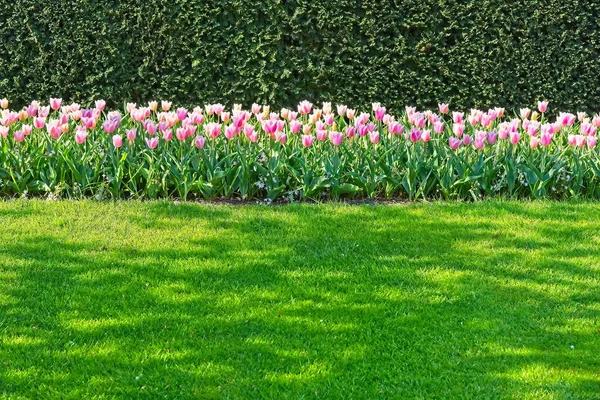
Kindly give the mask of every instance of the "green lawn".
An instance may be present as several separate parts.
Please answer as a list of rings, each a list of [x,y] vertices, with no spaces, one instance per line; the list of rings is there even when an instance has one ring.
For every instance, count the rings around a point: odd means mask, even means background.
[[[9,398],[275,398],[471,398],[600,399],[600,204],[488,202],[465,204],[239,206],[128,202],[115,203],[19,201],[0,203],[0,399]]]

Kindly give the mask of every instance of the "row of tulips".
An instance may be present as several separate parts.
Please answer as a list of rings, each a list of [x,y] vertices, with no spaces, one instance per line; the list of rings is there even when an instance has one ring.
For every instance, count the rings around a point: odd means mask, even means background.
[[[0,100],[0,194],[4,196],[24,196],[120,198],[230,198],[280,200],[294,200],[351,197],[376,197],[418,199],[479,199],[488,197],[537,198],[600,197],[600,160],[596,146],[600,116],[560,113],[552,121],[547,116],[548,103],[540,100],[535,111],[525,107],[511,117],[501,108],[452,113],[447,104],[440,104],[437,110],[420,111],[410,106],[399,115],[393,115],[376,102],[368,112],[361,112],[343,105],[324,103],[318,108],[305,100],[294,109],[282,109],[276,112],[255,103],[247,110],[237,104],[230,111],[218,103],[192,109],[175,108],[167,101],[124,105],[123,110],[107,110],[105,102],[99,99],[91,109],[75,104],[63,104],[62,99],[52,98],[46,106],[35,100],[22,110],[11,110],[7,99]]]

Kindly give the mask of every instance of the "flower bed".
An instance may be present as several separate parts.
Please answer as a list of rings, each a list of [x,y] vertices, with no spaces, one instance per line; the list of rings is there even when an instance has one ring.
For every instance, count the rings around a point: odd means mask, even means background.
[[[267,106],[253,105],[249,111],[236,104],[230,112],[219,103],[193,109],[175,108],[168,101],[152,102],[142,107],[130,103],[121,111],[107,111],[103,100],[96,101],[94,108],[83,108],[77,104],[63,105],[61,99],[53,99],[45,106],[35,101],[21,111],[10,111],[8,101],[0,100],[0,194],[7,196],[24,196],[120,198],[232,198],[291,201],[343,197],[374,197],[420,199],[479,199],[488,197],[541,198],[600,197],[600,161],[596,147],[600,116],[561,113],[553,120],[546,118],[547,102],[538,102],[538,111],[522,108],[519,115],[508,116],[504,109],[472,110],[468,113],[450,111],[448,105],[440,104],[438,110],[419,111],[408,106],[401,115],[391,115],[378,103],[368,112],[360,112],[343,105],[324,104],[318,109],[305,100],[294,110],[283,109],[275,113]]]

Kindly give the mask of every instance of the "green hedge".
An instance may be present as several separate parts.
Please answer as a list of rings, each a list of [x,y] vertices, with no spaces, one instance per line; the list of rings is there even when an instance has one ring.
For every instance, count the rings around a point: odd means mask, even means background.
[[[187,105],[210,101],[251,103],[257,101],[278,105],[292,105],[305,97],[314,101],[329,100],[361,106],[376,100],[396,109],[408,104],[431,107],[443,99],[460,108],[500,105],[507,107],[530,105],[542,97],[550,100],[554,109],[597,111],[600,107],[600,7],[593,1],[565,0],[527,1],[457,0],[414,1],[306,0],[229,0],[225,1],[163,0],[98,1],[86,0],[6,0],[0,8],[0,97],[9,97],[17,106],[52,95],[83,102],[102,97],[112,103],[168,98]]]

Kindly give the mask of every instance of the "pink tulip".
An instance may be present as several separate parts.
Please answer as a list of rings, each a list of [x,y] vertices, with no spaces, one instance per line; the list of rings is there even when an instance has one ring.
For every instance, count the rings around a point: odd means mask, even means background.
[[[224,105],[217,103],[218,104],[213,104],[212,107],[214,112],[217,116],[221,116],[224,110]]]
[[[85,127],[78,126],[76,129],[75,139],[78,144],[82,144],[85,142],[88,135],[88,133]]]
[[[560,121],[563,126],[572,126],[575,121],[576,117],[574,114],[568,113],[564,113],[560,112],[558,117],[558,121]]]
[[[247,136],[251,135],[255,130],[253,125],[246,123],[244,126],[243,131],[244,129],[244,134]]]
[[[163,100],[161,102],[161,107],[164,112],[165,110],[165,112],[170,110],[172,105],[172,102]]]
[[[412,128],[410,132],[410,139],[413,143],[418,141],[421,139],[422,133],[419,129],[415,128]]]
[[[442,122],[435,122],[434,125],[434,132],[438,134],[442,134],[444,131],[444,123]]]
[[[46,118],[49,115],[50,111],[50,107],[48,106],[44,106],[46,107],[40,107],[38,110],[38,117],[42,118]]]
[[[369,138],[372,143],[375,144],[379,143],[380,138],[380,134],[379,131],[372,131],[370,132],[369,133]]]
[[[253,103],[251,109],[253,114],[259,114],[261,110],[261,106],[259,104]]]
[[[157,111],[158,107],[158,102],[156,101],[149,101],[148,106],[149,109],[153,111]]]
[[[473,137],[467,134],[465,134],[462,139],[462,143],[466,146],[467,146],[472,143],[473,139]]]
[[[540,126],[540,124],[536,121],[530,121],[526,129],[527,133],[531,136],[536,136],[539,130]]]
[[[284,130],[285,124],[285,120],[278,120],[276,126],[276,132],[282,132]]]
[[[438,103],[439,112],[442,114],[447,114],[449,111],[449,105],[444,103],[440,103],[439,105]]]
[[[552,134],[548,132],[544,132],[541,134],[541,138],[540,138],[542,146],[546,147],[549,146],[552,140]]]
[[[481,119],[481,123],[485,128],[489,128],[491,125],[494,119],[495,115],[485,114],[483,114]]]
[[[108,119],[104,122],[102,126],[104,131],[109,134],[114,132],[119,126],[121,121],[121,117],[117,114],[113,114],[109,113]]]
[[[194,144],[197,148],[201,149],[204,147],[206,139],[204,136],[199,136],[201,135],[195,137]]]
[[[31,105],[27,107],[25,111],[26,111],[27,118],[28,117],[32,117],[36,115],[37,113],[38,108],[35,107]],[[22,119],[24,119],[23,117]]]
[[[221,112],[220,115],[221,120],[226,123],[229,122],[230,118],[230,113],[228,112]]]
[[[0,107],[3,109],[7,109],[9,104],[9,103],[8,99],[4,98],[0,100]]]
[[[581,147],[585,146],[586,141],[586,137],[583,135],[575,135],[575,145],[579,147]]]
[[[50,105],[54,111],[56,111],[61,108],[62,99],[60,98],[50,98]]]
[[[158,145],[159,140],[158,137],[155,136],[155,137],[145,139],[148,147],[151,149],[155,149]]]
[[[460,138],[463,134],[465,129],[465,125],[461,123],[454,123],[453,126],[453,132],[456,136]]]
[[[234,138],[237,133],[237,131],[236,127],[232,125],[228,125],[225,129],[225,137],[230,140]]]
[[[495,132],[491,131],[487,133],[487,142],[490,144],[494,144],[496,143],[498,138],[498,134]]]
[[[529,108],[524,108],[520,109],[520,115],[522,119],[528,119],[530,115],[531,111]]]
[[[290,130],[293,133],[297,133],[301,130],[302,126],[302,125],[299,121],[295,120],[291,120],[289,124]]]
[[[37,129],[41,129],[45,126],[45,122],[46,118],[36,117],[38,118],[34,118],[34,127]]]
[[[161,121],[156,127],[157,130],[161,132],[163,132],[171,126],[173,126],[167,121]],[[148,121],[151,123],[153,122],[150,120],[146,120]],[[146,124],[147,123],[144,123],[144,127]],[[156,129],[154,132],[156,133]]]
[[[123,144],[123,139],[121,135],[120,135],[117,134],[112,137],[113,145],[116,148],[120,148]]]
[[[330,139],[333,145],[335,146],[339,146],[342,144],[343,138],[344,135],[341,132],[333,131],[330,134]]]
[[[460,112],[453,112],[453,122],[456,124],[461,124],[463,123],[464,113]]]
[[[248,138],[250,142],[255,143],[259,140],[258,132],[254,130],[249,133],[246,133],[246,137]]]
[[[126,109],[127,113],[131,114],[131,112],[137,108],[137,104],[135,103],[127,103],[126,105]]]
[[[207,115],[211,116],[215,114],[214,104],[205,104],[204,107],[205,112],[206,110]],[[195,110],[197,109],[199,110],[203,109],[200,107],[196,107]]]
[[[4,126],[0,126],[0,136],[4,137],[5,138],[7,137],[9,132],[9,128]]]
[[[476,124],[481,122],[483,113],[478,110],[471,110],[474,111],[470,113],[467,118],[470,124],[470,125],[475,126]]]
[[[593,148],[596,146],[597,142],[597,137],[595,136],[588,136],[587,139],[587,145],[589,148]]]
[[[312,135],[302,135],[301,137],[302,143],[304,147],[309,147],[313,144],[315,137]]]
[[[349,120],[353,120],[355,116],[355,110],[353,109],[348,108],[346,111],[346,115]]]
[[[592,124],[596,127],[600,127],[600,116],[595,116],[592,120]]]
[[[130,130],[126,130],[126,136],[128,141],[133,142],[135,139],[137,135],[137,133],[136,129],[128,129]]]
[[[283,145],[286,143],[287,139],[287,135],[284,133],[276,133],[275,136],[275,142],[279,142],[282,146]]]
[[[266,120],[268,121],[263,121],[262,126],[262,127],[266,134],[272,135],[277,131],[278,125],[276,120]]]
[[[579,122],[582,122],[586,117],[586,113],[584,112],[577,112],[577,118]]]
[[[46,128],[49,134],[55,139],[59,139],[62,133],[59,125],[59,121],[57,120],[51,120],[46,124]]]
[[[462,140],[454,137],[450,137],[448,141],[449,143],[450,148],[453,150],[457,150],[460,146],[462,142]]]
[[[441,117],[434,113],[430,111],[428,111],[426,116],[429,121],[431,125],[433,125],[438,122],[441,122]]]
[[[312,103],[311,103],[306,100],[303,100],[298,106],[298,110],[299,114],[303,115],[308,114],[311,112],[312,108]]]
[[[511,132],[510,135],[510,142],[514,145],[515,145],[519,142],[520,138],[520,133],[518,132]]]
[[[218,137],[221,131],[221,129],[222,125],[217,123],[210,123],[205,125],[205,130],[210,137],[214,138]]]
[[[329,126],[333,125],[334,119],[334,115],[332,114],[328,114],[324,115],[325,124]]]
[[[22,125],[21,130],[22,128],[22,130],[26,136],[30,134],[31,134],[32,130],[33,129],[31,125]]]
[[[134,109],[130,114],[131,118],[135,121],[138,122],[142,122],[145,117],[145,115],[144,110],[140,109]]]
[[[485,137],[481,137],[477,136],[473,142],[473,147],[480,150],[484,148],[486,142]]]
[[[98,121],[94,118],[88,118],[82,117],[81,120],[82,125],[86,127],[88,129],[95,129],[97,122]]]
[[[106,102],[104,100],[100,99],[100,100],[95,101],[95,106],[97,110],[103,111],[106,105]]]
[[[327,139],[327,131],[323,129],[316,129],[316,136],[319,141],[323,141]]]
[[[195,135],[197,128],[198,127],[194,125],[190,125],[185,128],[185,133],[186,137],[191,137]]]
[[[157,132],[158,127],[152,120],[148,119],[147,119],[144,123],[143,125],[148,134],[154,136]]]
[[[575,146],[576,142],[576,140],[575,135],[569,134],[568,137],[568,145],[573,146]]]
[[[584,135],[595,136],[596,134],[597,128],[592,124],[588,122],[585,121],[581,123],[580,128],[580,132]]]
[[[538,101],[538,108],[539,112],[544,113],[546,112],[548,106],[548,102],[546,101]]]
[[[25,137],[25,134],[22,132],[24,131],[18,131],[14,133],[14,140],[19,143],[24,141]]]
[[[173,132],[171,128],[164,130],[162,133],[163,139],[167,141],[171,141],[173,136]]]
[[[67,124],[69,120],[69,114],[65,113],[61,113],[59,118],[60,124]]]
[[[351,138],[352,136],[353,138],[356,132],[356,128],[351,126],[347,126],[345,129],[346,136]]]
[[[189,122],[195,124],[199,125],[204,123],[205,119],[203,114],[200,112],[198,112],[194,111],[189,117]]]
[[[359,136],[366,136],[368,132],[367,127],[366,125],[362,124],[358,124],[356,127],[356,131]]]
[[[540,139],[534,136],[533,135],[530,139],[530,146],[532,149],[536,149],[540,143],[541,141]]]
[[[182,107],[176,110],[176,114],[178,118],[180,121],[185,119],[186,118],[188,114],[188,110]]]
[[[431,138],[431,131],[428,129],[422,131],[421,138],[420,138],[422,142],[429,142]]]
[[[187,129],[182,127],[176,129],[176,136],[178,140],[183,141],[187,138]]]
[[[386,112],[386,108],[384,107],[378,107],[375,111],[375,119],[379,121],[381,121],[383,118]]]
[[[337,111],[338,115],[344,117],[346,115],[347,107],[346,105],[337,105]]]
[[[389,123],[388,128],[388,132],[392,134],[398,135],[403,133],[404,129],[404,127],[401,123],[394,121],[393,121]]]

